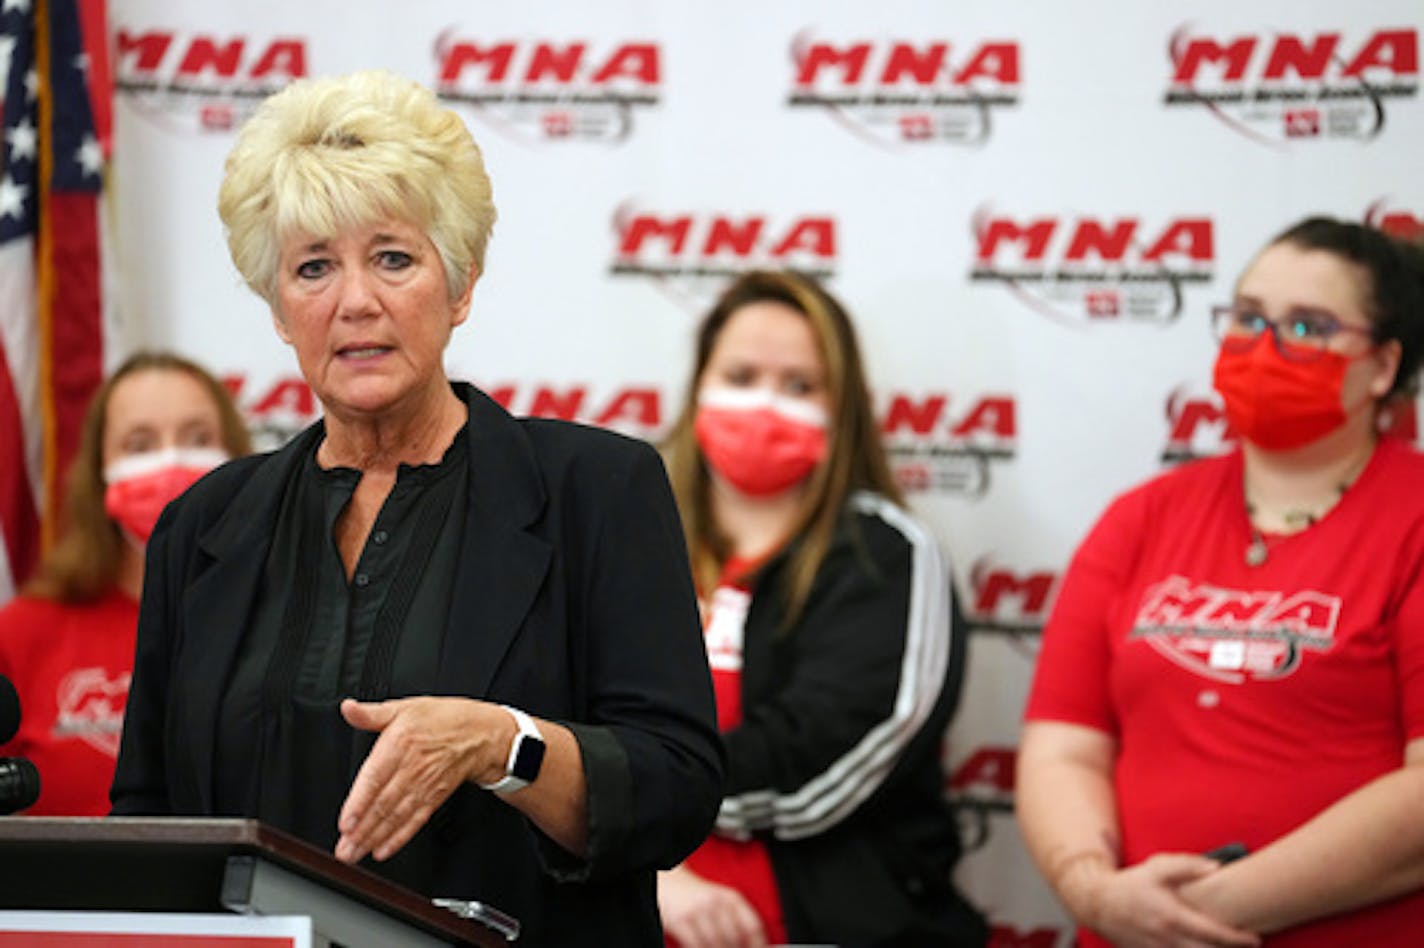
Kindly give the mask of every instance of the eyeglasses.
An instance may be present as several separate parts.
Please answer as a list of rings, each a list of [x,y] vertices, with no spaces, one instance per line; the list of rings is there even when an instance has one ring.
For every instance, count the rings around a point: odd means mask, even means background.
[[[1306,362],[1317,359],[1328,350],[1330,340],[1340,333],[1353,333],[1373,338],[1373,331],[1368,328],[1344,325],[1334,316],[1323,311],[1298,310],[1278,319],[1269,319],[1253,306],[1239,303],[1212,307],[1212,333],[1225,349],[1243,351],[1252,348],[1263,333],[1269,330],[1277,350],[1282,356],[1293,361]]]

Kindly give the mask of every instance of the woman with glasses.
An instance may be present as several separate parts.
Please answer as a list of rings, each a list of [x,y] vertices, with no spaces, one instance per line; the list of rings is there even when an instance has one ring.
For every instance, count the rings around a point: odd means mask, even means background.
[[[1290,227],[1258,254],[1239,279],[1233,301],[1212,314],[1220,347],[1213,374],[1239,449],[1167,473],[1117,498],[1076,553],[1047,628],[1028,707],[1017,772],[1019,818],[1031,853],[1080,926],[1082,945],[1167,946],[1237,945],[1316,946],[1418,944],[1424,920],[1424,457],[1398,438],[1381,435],[1392,407],[1413,397],[1424,344],[1424,252],[1361,225],[1314,217]]]

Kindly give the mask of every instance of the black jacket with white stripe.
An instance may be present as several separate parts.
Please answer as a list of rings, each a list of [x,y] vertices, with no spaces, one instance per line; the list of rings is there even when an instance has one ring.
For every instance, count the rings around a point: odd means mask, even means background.
[[[946,800],[939,746],[958,699],[965,649],[964,630],[946,566],[930,533],[902,510],[879,496],[859,493],[851,501],[800,618],[787,629],[783,576],[790,557],[783,552],[759,570],[745,624],[742,679],[743,724],[725,734],[728,762],[726,793],[716,825],[724,835],[762,837],[770,850],[791,941],[842,944],[983,945],[987,936],[984,921],[956,892],[949,877],[961,851],[955,820]]]

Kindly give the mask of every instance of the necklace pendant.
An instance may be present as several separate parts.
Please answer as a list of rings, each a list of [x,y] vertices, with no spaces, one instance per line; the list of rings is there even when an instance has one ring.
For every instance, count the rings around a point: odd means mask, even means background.
[[[1252,539],[1245,552],[1244,559],[1247,566],[1258,567],[1266,562],[1268,551],[1265,540],[1257,533]]]

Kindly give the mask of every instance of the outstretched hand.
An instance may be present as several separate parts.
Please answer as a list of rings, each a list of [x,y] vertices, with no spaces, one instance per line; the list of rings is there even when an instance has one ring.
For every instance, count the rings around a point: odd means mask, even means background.
[[[369,854],[383,861],[401,849],[464,781],[501,768],[516,729],[511,716],[498,706],[470,699],[449,697],[417,697],[376,702],[342,701],[339,711],[348,723],[361,730],[380,734],[357,774],[339,814],[335,858],[354,864]]]

